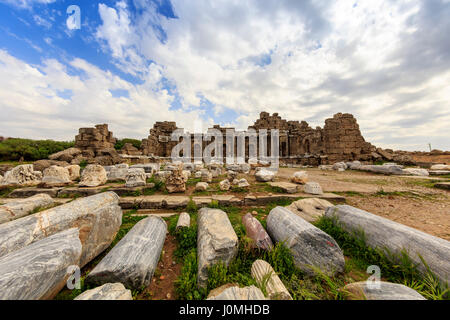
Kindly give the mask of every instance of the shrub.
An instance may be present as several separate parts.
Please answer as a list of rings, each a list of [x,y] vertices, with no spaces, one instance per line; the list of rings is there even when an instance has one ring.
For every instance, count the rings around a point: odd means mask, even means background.
[[[61,142],[50,140],[36,140],[13,138],[11,138],[0,142],[0,161],[18,161],[22,158],[26,161],[34,161],[48,158],[49,155],[69,148],[74,146],[74,142]]]
[[[114,147],[117,151],[118,150],[122,149],[125,144],[128,143],[132,144],[135,148],[140,149],[142,142],[142,141],[136,139],[132,139],[126,138],[125,139],[117,140],[117,141]]]

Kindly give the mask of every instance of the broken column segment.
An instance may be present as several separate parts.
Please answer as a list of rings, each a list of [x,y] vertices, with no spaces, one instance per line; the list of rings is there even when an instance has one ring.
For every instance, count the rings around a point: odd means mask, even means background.
[[[270,237],[260,222],[249,213],[247,213],[242,219],[244,227],[245,227],[247,236],[254,241],[254,244],[257,248],[265,250],[271,250],[273,246],[273,243]]]
[[[82,250],[78,229],[72,228],[45,238],[20,249],[0,257],[0,300],[35,300],[52,299],[64,286],[71,273],[69,267],[78,265],[79,263]]]
[[[326,274],[331,276],[344,271],[345,262],[342,250],[333,238],[324,232],[300,217],[283,207],[276,207],[270,213],[267,219],[267,229],[271,238],[277,242],[283,242],[291,250],[296,266],[309,275],[315,275],[314,269],[318,268]]]
[[[238,238],[228,218],[227,214],[223,211],[218,209],[204,208],[199,210],[197,224],[198,222],[197,251],[198,273],[198,287],[206,287],[208,278],[208,268],[215,264],[221,262],[228,266],[230,262],[234,259],[238,251]]]
[[[82,254],[80,261],[80,267],[85,265],[108,247],[115,237],[122,223],[122,211],[118,204],[119,198],[114,192],[106,192],[96,195],[76,200],[66,204],[0,225],[0,257],[17,250],[46,237],[70,228],[77,227],[80,232],[80,239],[83,247]]]
[[[332,219],[347,232],[352,233],[363,231],[366,244],[371,247],[389,251],[388,257],[396,256],[400,256],[405,249],[410,259],[415,263],[421,272],[426,273],[427,271],[420,258],[422,257],[432,272],[440,279],[442,283],[448,283],[450,272],[450,242],[404,225],[378,216],[360,209],[345,205],[340,205],[326,209],[325,216]]]

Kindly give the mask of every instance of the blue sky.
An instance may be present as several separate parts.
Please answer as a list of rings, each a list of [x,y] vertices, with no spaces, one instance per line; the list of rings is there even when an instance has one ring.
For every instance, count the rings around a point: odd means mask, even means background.
[[[93,1],[37,0],[0,0],[0,114],[0,135],[36,138],[73,139],[79,127],[91,126],[97,123],[107,123],[117,137],[145,138],[155,121],[170,120],[191,131],[203,130],[215,123],[243,129],[252,124],[261,111],[276,112],[289,120],[307,120],[312,127],[323,126],[324,120],[339,112],[353,113],[357,117],[363,136],[375,145],[392,149],[426,150],[428,142],[434,148],[450,150],[450,39],[450,2],[446,0],[350,1],[286,1],[128,0]],[[78,5],[81,15],[81,29],[69,29],[67,23],[70,16],[66,9],[71,5]]]

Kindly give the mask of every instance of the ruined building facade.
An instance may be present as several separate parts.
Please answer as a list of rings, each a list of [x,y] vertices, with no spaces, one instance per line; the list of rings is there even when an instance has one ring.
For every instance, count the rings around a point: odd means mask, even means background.
[[[279,144],[280,161],[285,163],[313,165],[334,163],[338,161],[350,161],[354,160],[371,161],[376,148],[369,143],[363,138],[356,120],[351,114],[338,113],[332,118],[326,120],[324,127],[311,128],[306,121],[290,121],[284,120],[276,113],[272,115],[266,112],[262,112],[259,119],[249,128],[258,131],[262,129],[268,129],[268,149],[270,153],[270,129],[278,129],[280,137]],[[148,138],[142,141],[142,154],[163,157],[170,157],[172,148],[179,143],[170,139],[172,132],[178,129],[175,122],[157,122],[151,130]],[[192,157],[196,148],[205,148],[210,142],[200,142],[201,146],[194,144],[194,139],[192,135],[191,147]],[[221,130],[224,134],[228,130],[234,130],[234,128],[224,128],[214,125],[214,129]],[[248,157],[248,138],[246,140],[246,154]],[[224,156],[226,149],[224,137]]]

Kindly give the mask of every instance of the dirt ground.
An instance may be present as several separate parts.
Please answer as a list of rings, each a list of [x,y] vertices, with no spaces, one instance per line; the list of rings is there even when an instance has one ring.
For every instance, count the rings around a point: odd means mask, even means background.
[[[387,176],[370,173],[353,171],[340,172],[334,171],[324,171],[316,169],[281,168],[278,174],[280,180],[288,180],[295,171],[304,170],[308,172],[309,180],[317,182],[322,186],[324,192],[331,192],[344,193],[348,204],[389,219],[445,239],[450,240],[450,192],[430,187],[428,182],[439,180],[448,180],[450,179],[414,177]]]
[[[168,234],[166,238],[162,252],[162,257],[159,262],[151,283],[149,287],[142,291],[137,298],[139,300],[146,300],[150,299],[155,300],[176,300],[175,289],[175,281],[181,272],[182,265],[175,260],[174,252],[177,247],[175,236]]]
[[[414,161],[419,162],[426,162],[444,164],[450,164],[450,155],[413,155],[412,157]]]

